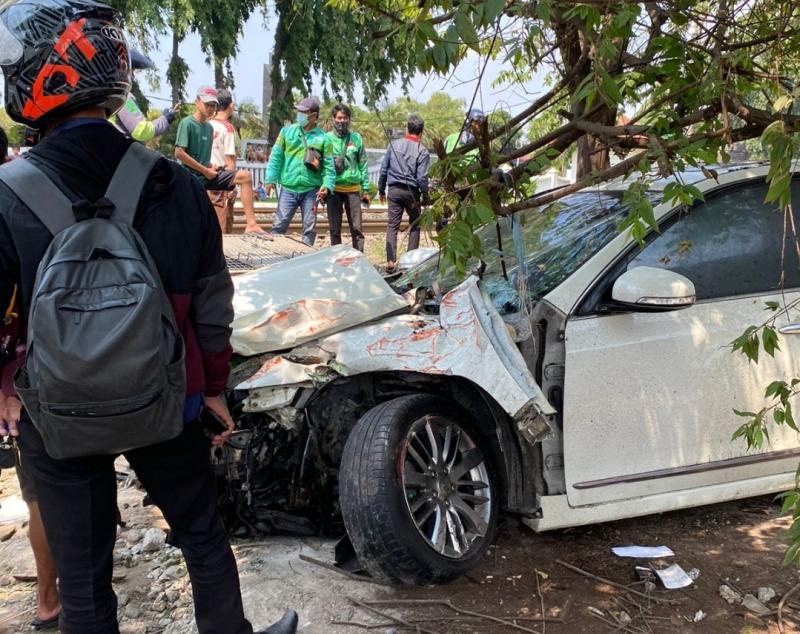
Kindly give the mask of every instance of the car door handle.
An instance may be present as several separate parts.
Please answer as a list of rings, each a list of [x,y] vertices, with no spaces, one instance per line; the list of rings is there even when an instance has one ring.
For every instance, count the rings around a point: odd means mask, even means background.
[[[789,335],[795,335],[800,334],[800,323],[794,323],[781,327],[778,330],[780,334]]]

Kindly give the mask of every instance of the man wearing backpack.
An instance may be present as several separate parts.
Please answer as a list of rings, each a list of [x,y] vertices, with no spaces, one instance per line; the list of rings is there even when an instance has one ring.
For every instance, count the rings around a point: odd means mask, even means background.
[[[116,526],[115,456],[123,453],[156,504],[160,507],[184,556],[192,583],[196,623],[200,634],[253,634],[253,628],[244,616],[236,564],[216,507],[208,440],[197,420],[204,406],[226,423],[211,441],[221,445],[233,430],[233,421],[221,396],[228,374],[232,287],[221,248],[221,236],[213,209],[198,182],[187,172],[117,132],[106,118],[122,105],[130,88],[127,45],[114,9],[89,0],[3,2],[0,9],[0,65],[6,78],[5,107],[12,119],[41,131],[43,140],[23,158],[0,167],[0,306],[9,304],[14,285],[19,288],[20,321],[27,326],[25,365],[13,383],[25,407],[19,415],[6,397],[0,432],[17,438],[25,468],[29,468],[58,575],[61,601],[60,628],[64,634],[118,634],[117,603],[111,584]],[[269,634],[294,634],[298,617],[292,612],[264,631]]]
[[[24,469],[19,459],[19,453],[15,447],[16,461],[15,467],[19,483],[21,497],[26,504],[29,512],[28,535],[36,567],[36,588],[37,606],[36,615],[32,620],[31,624],[35,630],[57,629],[60,609],[55,565],[46,537],[30,472]],[[17,288],[13,287],[11,301],[4,306],[0,306],[0,370],[0,420],[19,418],[20,405],[13,388],[13,372],[17,365],[21,350],[18,345],[20,326]],[[0,127],[0,164],[13,160],[7,155],[8,141],[5,131]]]
[[[335,176],[330,140],[318,125],[320,106],[318,97],[308,96],[295,106],[297,112],[295,124],[285,126],[281,131],[272,149],[265,179],[268,185],[281,185],[278,203],[271,233],[281,235],[286,233],[297,208],[301,210],[303,228],[302,241],[312,247],[316,239],[316,215],[319,202],[323,202],[334,188]]]
[[[346,214],[353,247],[363,252],[365,241],[362,226],[362,201],[367,207],[370,202],[369,196],[370,186],[368,175],[368,162],[361,135],[350,130],[351,110],[347,105],[340,103],[334,106],[332,112],[333,130],[327,133],[331,145],[336,177],[334,190],[327,200],[327,208],[331,245],[341,244],[341,233],[343,210]]]

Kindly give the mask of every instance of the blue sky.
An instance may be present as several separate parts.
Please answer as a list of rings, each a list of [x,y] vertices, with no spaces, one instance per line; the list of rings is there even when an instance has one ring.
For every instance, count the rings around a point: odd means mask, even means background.
[[[262,81],[262,66],[268,59],[273,45],[273,30],[278,18],[271,12],[266,18],[257,11],[246,24],[240,46],[240,52],[233,65],[233,70],[236,87],[234,93],[238,102],[252,101],[261,107]],[[464,99],[467,104],[471,101],[476,85],[481,63],[477,55],[473,54],[458,67],[453,80],[434,75],[417,77],[412,85],[413,97],[424,101],[435,91],[445,91],[452,96]],[[500,90],[492,88],[491,83],[494,76],[502,67],[501,62],[491,62],[485,74],[482,87],[475,104],[488,112],[498,107],[515,111],[542,90],[541,83],[536,81],[522,88]],[[191,69],[188,81],[188,94],[192,97],[200,86],[213,83],[213,68],[206,64],[204,54],[200,51],[199,37],[192,34],[182,44],[181,52]],[[162,97],[163,101],[151,99],[153,106],[168,106],[170,90],[165,74],[171,48],[171,38],[167,35],[159,38],[159,51],[151,51],[150,55],[157,64],[160,86],[159,90],[144,90],[150,96]],[[390,100],[404,95],[399,85],[390,91]],[[321,92],[320,87],[315,87],[316,92]],[[358,103],[361,95],[356,95]]]

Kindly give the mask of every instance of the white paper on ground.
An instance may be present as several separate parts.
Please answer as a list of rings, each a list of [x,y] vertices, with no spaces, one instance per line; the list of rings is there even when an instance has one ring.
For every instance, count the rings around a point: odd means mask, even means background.
[[[670,589],[677,589],[689,586],[694,582],[678,564],[674,564],[666,568],[654,570],[655,573],[662,582],[665,588]]]
[[[624,547],[616,547],[612,548],[612,552],[619,557],[642,558],[656,558],[674,556],[674,552],[669,548],[665,546],[652,547],[638,546],[626,546]]]

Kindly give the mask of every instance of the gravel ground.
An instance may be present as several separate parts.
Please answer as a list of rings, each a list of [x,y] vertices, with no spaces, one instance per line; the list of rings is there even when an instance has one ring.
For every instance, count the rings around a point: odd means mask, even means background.
[[[729,634],[778,633],[774,616],[761,619],[738,603],[728,604],[718,593],[725,578],[735,592],[758,594],[758,588],[772,588],[778,596],[766,605],[774,610],[778,599],[797,582],[797,572],[780,566],[788,520],[779,516],[778,507],[768,498],[758,498],[679,512],[535,535],[512,517],[504,517],[496,545],[470,574],[444,587],[394,588],[354,580],[300,559],[301,554],[325,561],[333,560],[332,539],[279,537],[238,542],[233,546],[239,564],[246,614],[258,628],[276,620],[288,606],[301,612],[301,634],[345,634],[370,631],[385,634],[397,631],[390,618],[366,611],[352,602],[382,600],[395,604],[377,608],[398,619],[433,619],[421,627],[436,634],[536,631],[545,634],[624,631]],[[143,491],[120,482],[119,499],[127,529],[121,530],[115,553],[115,589],[120,601],[120,621],[122,634],[194,634],[189,582],[179,551],[160,544],[165,526],[156,508],[142,506]],[[634,561],[613,557],[609,547],[633,543],[670,546],[676,553],[674,560],[687,570],[697,568],[701,574],[693,586],[681,591],[654,590],[651,597],[677,599],[676,605],[659,605],[634,595],[634,603],[625,603],[624,593],[611,585],[581,576],[555,563],[561,559],[608,580],[645,591],[634,575]],[[14,534],[0,545],[0,634],[28,632],[33,604],[33,583],[15,580],[14,575],[32,575],[33,564],[23,519],[0,525],[0,538],[14,528]],[[520,618],[517,628],[485,620],[451,620],[456,615],[447,608],[418,605],[397,605],[397,601],[450,600],[455,606],[488,615]],[[5,471],[0,479],[0,518],[14,510],[18,490],[13,472]],[[627,630],[605,624],[598,616],[608,620],[632,618]],[[543,610],[552,621],[543,624],[526,620],[540,616]],[[798,632],[795,621],[785,620],[785,632]],[[698,622],[691,622],[701,610],[705,616]],[[793,608],[787,612],[792,618],[800,618]],[[373,626],[369,631],[354,623]]]

